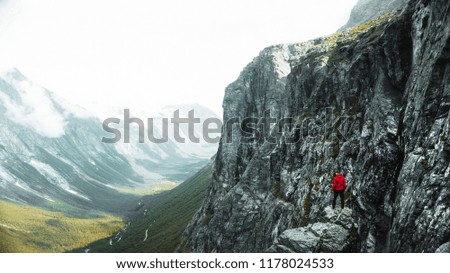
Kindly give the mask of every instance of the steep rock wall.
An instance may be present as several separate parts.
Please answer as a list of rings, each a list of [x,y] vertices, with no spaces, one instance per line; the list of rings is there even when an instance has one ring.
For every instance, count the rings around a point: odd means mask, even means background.
[[[358,228],[354,230],[352,244],[344,251],[371,252],[433,252],[450,240],[450,163],[450,89],[449,85],[450,31],[449,1],[413,0],[399,13],[393,13],[344,35],[337,35],[299,44],[273,46],[266,49],[247,66],[236,81],[227,87],[224,99],[224,120],[239,120],[244,128],[239,129],[237,123],[225,127],[215,162],[213,179],[206,200],[185,231],[181,245],[195,252],[256,252],[267,251],[284,231],[314,224],[321,221],[323,212],[331,203],[330,181],[335,170],[343,172],[348,181],[346,203]],[[271,125],[269,118],[284,119],[284,124]]]

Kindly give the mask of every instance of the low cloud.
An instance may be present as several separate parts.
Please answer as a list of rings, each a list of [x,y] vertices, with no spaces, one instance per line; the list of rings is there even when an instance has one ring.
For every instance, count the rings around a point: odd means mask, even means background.
[[[14,122],[30,128],[41,135],[52,138],[60,137],[65,133],[64,129],[66,125],[64,113],[60,113],[56,108],[48,92],[44,89],[34,84],[27,80],[17,80],[10,74],[5,76],[5,80],[15,88],[20,96],[20,101],[14,100],[2,93],[0,93],[0,100],[2,100],[6,110],[6,116]]]

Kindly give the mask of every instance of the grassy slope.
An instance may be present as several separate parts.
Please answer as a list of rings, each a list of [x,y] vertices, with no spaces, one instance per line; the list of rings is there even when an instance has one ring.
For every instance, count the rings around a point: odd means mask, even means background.
[[[0,200],[0,252],[63,252],[86,245],[90,242],[110,236],[124,225],[123,221],[119,218],[110,215],[102,214],[95,217],[82,219],[69,217],[60,212],[54,212],[29,206],[16,204]]]
[[[177,183],[176,182],[168,181],[162,181],[149,186],[139,187],[136,188],[112,187],[116,190],[120,192],[125,193],[141,196],[148,195],[152,195],[167,191],[174,189],[177,185]]]
[[[193,215],[198,209],[203,201],[212,176],[212,164],[210,163],[196,174],[174,189],[154,196],[149,196],[144,199],[144,206],[139,208],[132,217],[130,226],[120,242],[115,243],[113,246],[109,246],[108,239],[101,240],[88,246],[91,252],[173,252],[180,241],[180,237]],[[148,228],[148,238],[144,243],[145,232]],[[84,248],[76,250],[81,253]],[[148,211],[145,217],[144,214],[146,208]]]

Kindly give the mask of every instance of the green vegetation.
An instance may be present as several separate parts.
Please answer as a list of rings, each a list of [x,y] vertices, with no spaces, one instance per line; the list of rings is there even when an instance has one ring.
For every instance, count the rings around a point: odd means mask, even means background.
[[[350,201],[352,197],[352,194],[350,190],[346,190],[344,193],[344,198],[345,202]]]
[[[264,230],[264,223],[262,219],[260,219],[257,223],[257,229],[259,232],[263,232]]]
[[[279,199],[283,199],[284,198],[283,194],[281,190],[281,183],[280,181],[276,181],[274,185],[274,191],[273,193],[275,197]]]
[[[127,231],[120,242],[116,242],[111,246],[109,246],[109,238],[101,240],[74,251],[81,252],[88,247],[93,252],[174,252],[180,242],[182,233],[193,216],[202,204],[212,177],[212,164],[209,164],[189,179],[172,190],[151,196],[146,196],[143,201],[144,205],[131,217],[131,222]],[[144,242],[146,230],[148,235]],[[148,210],[144,217],[144,209]],[[187,247],[180,249],[186,251]]]
[[[175,188],[178,184],[176,182],[168,181],[162,181],[149,186],[134,188],[121,188],[115,187],[116,190],[123,193],[127,193],[137,195],[152,195],[171,190]]]
[[[356,96],[352,96],[351,99],[351,107],[348,111],[347,113],[351,116],[354,116],[361,112],[361,108],[359,102],[358,103],[358,98]]]
[[[323,44],[330,52],[328,53],[329,57],[327,64],[340,63],[348,63],[344,55],[338,50],[344,46],[348,45],[354,41],[360,39],[363,34],[370,32],[370,35],[366,39],[365,44],[368,46],[374,44],[377,40],[382,34],[384,30],[382,27],[374,28],[392,19],[398,18],[398,12],[389,12],[378,18],[354,27],[344,32],[338,32],[326,38]]]
[[[331,157],[335,159],[339,156],[340,150],[340,145],[339,141],[336,141],[333,146],[333,151],[332,149]]]
[[[309,189],[312,189],[313,187],[314,186],[312,181],[310,177],[309,176],[306,182],[307,185]]]
[[[312,204],[312,199],[311,192],[309,192],[306,196],[304,200],[303,207],[303,216],[300,222],[300,227],[304,227],[308,225],[310,221],[310,215]]]
[[[330,36],[325,39],[324,44],[328,46],[333,47],[340,43],[348,43],[358,38],[361,34],[365,33],[370,29],[375,26],[379,25],[397,16],[397,12],[392,12],[384,14],[380,17],[370,21],[363,23],[352,28],[345,32],[337,32]],[[381,35],[381,32],[378,34]]]
[[[207,226],[209,223],[212,217],[212,215],[208,213],[207,213],[203,216],[202,220],[202,224],[205,226]]]
[[[314,186],[313,190],[318,191],[320,190],[321,186],[319,182],[317,182]]]
[[[89,211],[85,209],[77,207],[73,205],[63,202],[59,200],[52,201],[54,202],[49,201],[45,202],[40,208],[53,212],[63,212],[66,217],[75,218],[81,218],[85,219],[88,218],[96,218],[98,215],[98,211]]]
[[[102,214],[92,218],[73,218],[65,216],[63,212],[55,212],[24,205],[20,205],[0,200],[0,252],[63,252],[78,248],[91,242],[110,236],[115,232],[123,227],[124,224],[121,219],[110,215]]]
[[[311,117],[312,114],[311,113],[309,109],[305,109],[303,112],[298,115],[298,123],[301,124],[307,119]]]
[[[420,162],[424,170],[428,170],[429,164],[427,159],[422,159],[424,160],[420,160],[422,161]]]
[[[300,215],[300,209],[297,207],[295,207],[294,212],[291,218],[291,228],[297,228],[299,227],[299,223],[298,219]]]
[[[325,160],[326,159],[322,156],[320,159],[320,160],[319,164],[322,165],[324,164]],[[327,139],[323,138],[322,140],[323,142],[327,141]]]

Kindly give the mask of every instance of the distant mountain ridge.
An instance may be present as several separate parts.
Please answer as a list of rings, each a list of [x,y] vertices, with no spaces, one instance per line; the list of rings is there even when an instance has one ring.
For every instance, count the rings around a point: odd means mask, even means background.
[[[102,128],[101,121],[82,108],[71,105],[51,92],[35,84],[16,69],[9,69],[0,73],[0,155],[0,179],[1,199],[26,204],[48,207],[60,206],[62,202],[78,208],[122,211],[126,206],[117,200],[135,202],[136,197],[116,191],[117,188],[138,187],[167,180],[182,182],[206,164],[216,149],[207,143],[191,145],[188,152],[172,141],[164,144],[138,143],[123,144],[123,140],[115,144],[103,144],[100,139],[107,134]],[[197,112],[205,117],[213,114],[209,110],[199,105],[195,105]],[[182,106],[188,110],[188,105]]]
[[[87,114],[83,110],[68,107],[63,101],[47,90],[34,84],[14,68],[0,76],[0,125],[0,186],[2,190],[1,199],[33,205],[48,206],[61,202],[68,203],[76,207],[106,209],[110,208],[121,209],[114,203],[114,199],[122,195],[111,189],[107,185],[125,185],[144,181],[131,167],[125,157],[117,152],[114,146],[102,144],[97,137],[103,133],[98,120]]]

